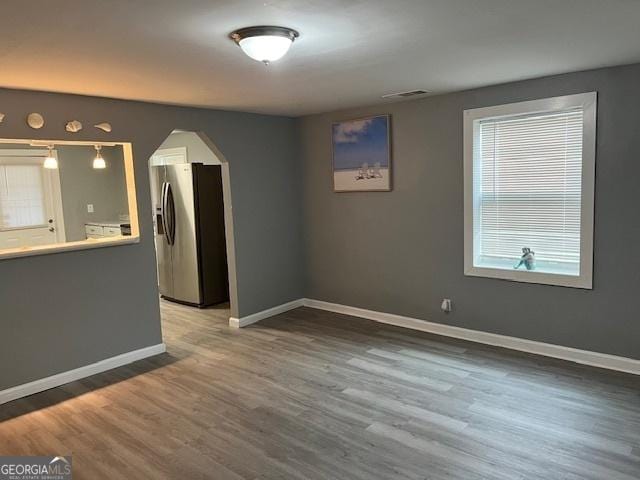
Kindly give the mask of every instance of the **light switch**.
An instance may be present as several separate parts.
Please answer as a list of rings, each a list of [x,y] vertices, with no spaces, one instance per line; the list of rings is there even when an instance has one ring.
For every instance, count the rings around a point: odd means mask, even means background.
[[[87,212],[90,213],[94,213],[94,205],[92,204],[87,204]]]

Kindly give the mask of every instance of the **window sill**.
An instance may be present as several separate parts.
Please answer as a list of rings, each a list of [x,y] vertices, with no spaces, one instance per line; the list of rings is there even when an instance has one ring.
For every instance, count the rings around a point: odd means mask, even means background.
[[[80,250],[84,250],[130,244],[135,244],[140,242],[140,238],[137,234],[136,236],[108,237],[97,239],[90,239],[74,242],[31,247],[24,247],[12,249],[7,249],[0,251],[0,260],[5,259],[17,258],[66,252]]]
[[[482,256],[475,260],[474,265],[475,268],[492,269],[507,271],[520,271],[523,273],[541,273],[553,275],[561,275],[579,277],[579,266],[575,263],[571,264],[567,263],[544,261],[536,259],[536,265],[535,269],[530,271],[522,264],[518,270],[513,267],[519,262],[520,258],[501,258]]]
[[[465,276],[469,276],[500,279],[504,280],[529,283],[587,289],[592,289],[592,278],[585,275],[584,276],[555,273],[551,273],[538,270],[533,271],[509,269],[505,268],[496,268],[475,266],[465,267]]]

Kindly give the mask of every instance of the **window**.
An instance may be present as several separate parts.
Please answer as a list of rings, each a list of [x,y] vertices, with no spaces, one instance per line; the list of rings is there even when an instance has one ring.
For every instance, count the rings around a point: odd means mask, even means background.
[[[592,288],[596,96],[595,92],[464,111],[465,159],[465,275],[584,288]],[[526,254],[529,249],[533,256]]]
[[[0,165],[0,229],[13,228],[26,228],[45,225],[46,219],[43,177],[41,165]]]

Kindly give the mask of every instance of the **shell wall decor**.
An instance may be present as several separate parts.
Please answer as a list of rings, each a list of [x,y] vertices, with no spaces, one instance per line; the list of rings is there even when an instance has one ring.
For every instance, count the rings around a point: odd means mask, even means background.
[[[112,127],[110,123],[104,122],[94,125],[94,127],[104,131],[108,133],[112,131]]]
[[[43,127],[45,122],[44,118],[41,114],[37,113],[33,112],[35,113],[30,113],[27,117],[27,123],[31,128],[35,129],[39,129]]]
[[[4,119],[5,115],[4,113],[0,113],[0,123],[2,123]]]
[[[73,120],[73,121],[68,122],[65,127],[65,130],[68,132],[75,133],[80,131],[83,127],[81,122],[77,120]]]
[[[45,125],[45,121],[43,115],[37,112],[29,113],[26,119],[28,126],[34,129],[40,129]],[[66,123],[65,128],[66,131],[72,133],[77,133],[83,129],[83,124],[78,120],[72,120]],[[107,133],[112,132],[112,125],[107,122],[100,122],[102,123],[95,124],[94,127]],[[2,123],[5,117],[5,113],[0,113],[0,123]]]

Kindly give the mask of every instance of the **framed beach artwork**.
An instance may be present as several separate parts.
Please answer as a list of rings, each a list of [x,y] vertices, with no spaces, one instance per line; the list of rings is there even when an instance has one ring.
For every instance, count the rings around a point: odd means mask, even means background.
[[[332,129],[333,161],[333,179],[335,192],[365,191],[391,191],[390,115],[380,115],[366,118],[333,123]]]

